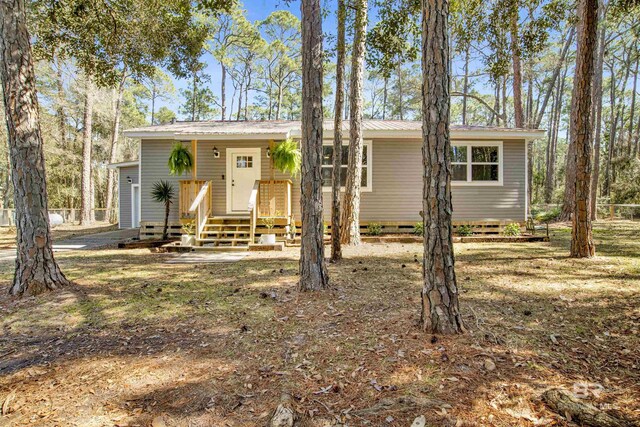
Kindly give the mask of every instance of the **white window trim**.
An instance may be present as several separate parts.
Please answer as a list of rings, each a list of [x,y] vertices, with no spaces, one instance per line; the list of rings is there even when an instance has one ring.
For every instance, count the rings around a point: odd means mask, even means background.
[[[361,192],[365,193],[368,192],[372,192],[373,190],[372,184],[373,170],[372,163],[373,165],[373,145],[372,140],[363,140],[363,146],[367,147],[368,156],[367,173],[367,182],[365,187],[361,187]],[[323,140],[323,146],[333,146],[333,141],[329,140]],[[323,192],[331,192],[333,188],[326,186],[322,187]],[[343,151],[346,147],[348,150],[348,137],[343,142]],[[341,187],[341,192],[345,191],[345,187]]]
[[[503,186],[504,175],[503,170],[504,163],[503,148],[503,141],[470,141],[456,140],[451,142],[451,146],[467,146],[467,163],[456,162],[452,162],[452,165],[457,164],[467,164],[467,181],[451,181],[451,186]],[[472,146],[498,146],[498,181],[472,181],[471,177],[472,177]],[[474,164],[493,164],[495,163],[479,162],[475,162]]]

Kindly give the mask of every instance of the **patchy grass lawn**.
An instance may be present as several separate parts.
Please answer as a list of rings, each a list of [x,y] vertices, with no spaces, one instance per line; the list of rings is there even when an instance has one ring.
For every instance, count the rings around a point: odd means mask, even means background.
[[[409,426],[416,416],[424,414],[431,426],[500,426],[567,425],[565,421],[548,411],[539,400],[541,392],[554,385],[578,392],[589,387],[587,401],[640,419],[640,223],[604,222],[596,224],[597,259],[575,260],[567,258],[570,229],[555,226],[551,243],[491,244],[456,244],[457,271],[468,334],[456,337],[430,337],[418,329],[421,244],[371,244],[346,249],[344,262],[330,266],[331,291],[301,294],[296,290],[298,249],[290,248],[281,253],[254,254],[236,264],[168,265],[163,262],[172,255],[139,250],[76,251],[57,254],[63,269],[78,285],[62,292],[16,301],[3,297],[0,306],[0,403],[5,402],[0,424],[101,426],[154,425],[250,426],[263,425],[284,391],[294,395],[298,408],[315,417],[342,421],[346,425]],[[435,404],[427,408],[406,410],[396,407],[375,411],[366,410],[387,397],[410,396],[429,399]],[[13,262],[0,263],[1,295],[5,295],[12,276]]]

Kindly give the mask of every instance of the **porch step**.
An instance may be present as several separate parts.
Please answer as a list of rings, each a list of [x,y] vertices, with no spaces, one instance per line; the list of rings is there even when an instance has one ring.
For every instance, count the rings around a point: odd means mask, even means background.
[[[209,223],[229,223],[233,221],[237,222],[238,223],[249,223],[250,221],[250,217],[238,216],[211,216],[207,219]]]
[[[224,235],[228,234],[239,235],[246,235],[250,233],[250,230],[205,230],[201,232],[203,233],[201,234],[208,235]]]
[[[247,244],[250,242],[250,238],[206,238],[202,239],[198,239],[198,242],[200,242],[204,244],[210,243],[219,244],[229,244],[233,245],[239,243],[243,243]]]
[[[250,228],[252,224],[206,224],[205,223],[204,228]]]

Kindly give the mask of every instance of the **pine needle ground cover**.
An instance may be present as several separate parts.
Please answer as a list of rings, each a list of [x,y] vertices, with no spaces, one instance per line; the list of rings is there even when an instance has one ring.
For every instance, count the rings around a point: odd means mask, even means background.
[[[330,265],[331,291],[302,294],[296,291],[298,248],[288,248],[284,252],[257,254],[235,264],[165,265],[171,255],[139,250],[76,251],[57,254],[62,269],[77,285],[64,291],[19,301],[3,296],[0,305],[0,425],[74,425],[91,426],[176,425],[263,426],[284,392],[292,394],[297,410],[312,416],[310,425],[391,426],[409,426],[418,415],[425,415],[428,425],[476,426],[570,425],[541,402],[540,396],[549,387],[563,387],[600,408],[615,410],[632,419],[640,419],[640,222],[598,222],[595,231],[598,256],[593,260],[568,259],[570,230],[562,225],[552,228],[552,243],[506,244],[456,244],[457,274],[461,290],[461,305],[469,332],[459,337],[433,337],[418,330],[421,244],[366,244],[357,248],[345,248],[345,261]],[[5,295],[12,277],[13,261],[0,263],[1,294]]]

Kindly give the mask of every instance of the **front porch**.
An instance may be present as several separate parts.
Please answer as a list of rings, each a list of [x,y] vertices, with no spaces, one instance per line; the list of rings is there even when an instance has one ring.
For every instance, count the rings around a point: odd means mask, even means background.
[[[178,209],[181,225],[190,224],[193,228],[197,246],[231,247],[246,248],[251,244],[259,243],[260,237],[264,234],[276,234],[276,241],[283,241],[287,239],[293,223],[291,200],[292,181],[287,179],[283,180],[255,180],[245,204],[247,210],[237,211],[227,215],[213,215],[214,209],[214,201],[213,186],[211,181],[196,180],[180,180]]]

